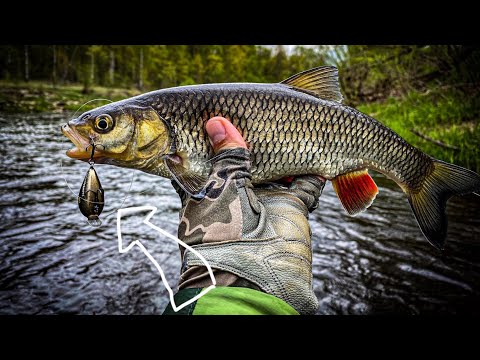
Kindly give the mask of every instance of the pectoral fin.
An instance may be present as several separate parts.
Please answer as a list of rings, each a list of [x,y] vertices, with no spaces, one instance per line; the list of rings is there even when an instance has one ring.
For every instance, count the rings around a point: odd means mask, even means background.
[[[340,175],[333,179],[332,182],[334,189],[337,195],[345,209],[350,215],[354,216],[361,212],[365,211],[373,202],[378,192],[378,189],[375,183],[368,173],[367,169]]]
[[[171,174],[173,178],[182,189],[191,196],[198,198],[199,197],[203,197],[202,192],[206,183],[206,178],[189,171],[183,166],[182,159],[175,155],[167,155],[164,159],[164,164]]]

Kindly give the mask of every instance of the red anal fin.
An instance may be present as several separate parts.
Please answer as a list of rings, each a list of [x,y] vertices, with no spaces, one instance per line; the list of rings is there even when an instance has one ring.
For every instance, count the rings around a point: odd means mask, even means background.
[[[378,189],[374,181],[370,176],[367,169],[340,175],[333,179],[332,181],[334,189],[337,195],[345,209],[350,215],[354,216],[361,212],[365,211],[373,202],[378,193]]]

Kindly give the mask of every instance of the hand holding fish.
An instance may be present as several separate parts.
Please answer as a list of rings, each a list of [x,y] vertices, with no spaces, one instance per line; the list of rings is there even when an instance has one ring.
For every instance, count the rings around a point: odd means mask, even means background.
[[[251,182],[256,185],[288,177],[315,174],[331,181],[334,189],[347,213],[354,216],[366,210],[375,199],[378,189],[368,170],[378,171],[397,183],[404,192],[422,232],[430,243],[438,249],[444,249],[447,233],[446,203],[451,196],[472,193],[480,194],[480,176],[470,170],[435,159],[409,144],[403,138],[370,116],[344,104],[338,81],[338,69],[330,66],[322,66],[299,73],[276,84],[239,83],[184,86],[154,91],[97,108],[87,112],[63,127],[62,131],[76,145],[66,155],[86,162],[91,155],[85,149],[94,135],[104,147],[95,151],[94,162],[131,168],[172,179],[185,191],[200,198],[203,194],[212,163],[213,150],[205,130],[206,121],[215,116],[224,116],[238,129],[248,146],[251,163]]]
[[[308,220],[308,213],[316,208],[326,180],[318,176],[300,176],[294,179],[289,186],[271,183],[253,187],[252,182],[250,154],[241,135],[227,119],[215,116],[206,123],[206,130],[215,153],[210,174],[207,180],[204,196],[200,199],[191,196],[173,181],[174,186],[182,199],[178,237],[183,241],[197,250],[212,266],[217,283],[217,287],[189,306],[190,313],[251,313],[280,314],[291,313],[310,314],[316,311],[318,302],[312,288],[312,265],[311,232]],[[181,248],[183,264],[178,296],[185,297],[194,296],[202,289],[212,284],[205,265],[193,254]],[[211,305],[205,306],[205,301]]]

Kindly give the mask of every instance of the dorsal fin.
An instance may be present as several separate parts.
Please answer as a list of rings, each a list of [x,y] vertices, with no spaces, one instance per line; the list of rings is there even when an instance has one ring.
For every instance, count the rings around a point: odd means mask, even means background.
[[[298,73],[281,82],[281,84],[285,84],[291,86],[297,90],[308,93],[314,96],[327,100],[339,102],[342,102],[343,97],[340,91],[340,87],[338,77],[338,69],[333,66],[322,66]]]

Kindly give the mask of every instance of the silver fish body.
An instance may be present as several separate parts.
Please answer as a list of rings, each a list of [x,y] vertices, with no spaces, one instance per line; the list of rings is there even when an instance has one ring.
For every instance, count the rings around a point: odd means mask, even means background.
[[[333,67],[318,67],[295,75],[277,84],[261,84],[243,83],[194,85],[158,90],[97,108],[73,120],[61,130],[78,146],[68,152],[69,156],[85,160],[89,156],[81,149],[86,146],[88,137],[99,137],[105,151],[98,152],[99,160],[106,163],[133,168],[175,180],[183,189],[192,194],[200,193],[211,168],[210,159],[214,155],[205,128],[206,122],[215,115],[229,119],[242,135],[250,149],[252,182],[261,183],[304,174],[320,175],[330,180],[343,206],[350,215],[356,215],[370,206],[379,190],[368,173],[368,169],[379,171],[396,182],[406,194],[415,216],[423,233],[434,246],[442,248],[446,237],[447,221],[445,213],[446,201],[453,195],[480,191],[480,176],[470,170],[434,159],[408,143],[396,133],[371,117],[343,104],[338,81],[338,70]]]
[[[151,105],[171,127],[177,151],[186,153],[189,161],[189,169],[203,176],[208,175],[210,168],[207,161],[213,154],[205,130],[205,121],[214,116],[223,116],[230,120],[242,134],[251,151],[252,163],[252,177],[254,183],[270,181],[284,177],[305,174],[319,174],[330,180],[341,174],[365,168],[375,169],[403,184],[414,186],[423,179],[432,161],[429,156],[410,145],[398,135],[374,119],[350,107],[294,90],[283,84],[208,84],[161,90],[139,97],[137,101]]]

